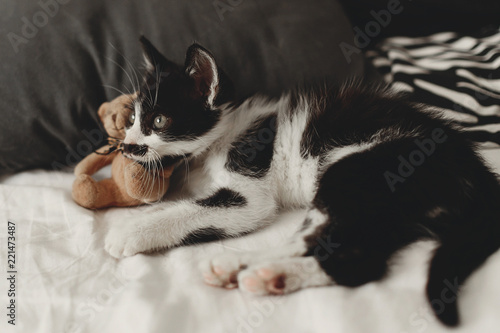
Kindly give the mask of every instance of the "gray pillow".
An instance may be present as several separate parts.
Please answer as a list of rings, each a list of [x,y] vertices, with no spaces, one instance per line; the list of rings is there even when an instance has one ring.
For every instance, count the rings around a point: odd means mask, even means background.
[[[104,143],[105,135],[101,130],[96,112],[101,103],[118,95],[118,90],[126,92],[133,89],[136,74],[140,77],[142,60],[139,36],[144,33],[170,60],[182,63],[188,46],[195,41],[212,51],[219,63],[233,81],[239,97],[259,92],[274,95],[299,83],[325,79],[340,82],[352,75],[362,73],[362,54],[350,54],[348,62],[339,44],[354,39],[349,23],[337,1],[315,0],[306,1],[300,0],[208,0],[175,1],[163,0],[135,1],[89,0],[83,1],[61,0],[1,0],[0,5],[0,103],[0,174],[38,167],[60,169],[72,165]]]

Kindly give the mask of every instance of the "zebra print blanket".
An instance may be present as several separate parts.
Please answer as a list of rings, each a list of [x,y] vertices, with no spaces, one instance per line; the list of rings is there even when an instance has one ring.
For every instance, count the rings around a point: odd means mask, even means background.
[[[481,142],[488,146],[500,146],[500,29],[491,29],[475,35],[462,35],[450,32],[446,32],[418,38],[400,37],[387,38],[366,54],[368,58],[379,72],[384,76],[385,81],[397,90],[410,92],[411,98],[415,101],[425,103],[442,109],[445,114],[461,124],[468,130],[468,134],[474,141]]]

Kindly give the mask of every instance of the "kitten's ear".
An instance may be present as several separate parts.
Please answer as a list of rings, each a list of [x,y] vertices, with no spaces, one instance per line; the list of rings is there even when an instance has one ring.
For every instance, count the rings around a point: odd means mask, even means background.
[[[149,73],[155,74],[155,77],[159,73],[168,74],[174,70],[178,66],[174,63],[166,59],[146,37],[140,36],[140,41],[142,48],[147,71]]]
[[[212,106],[217,96],[219,89],[219,75],[217,66],[214,58],[208,50],[197,44],[192,44],[187,51],[185,66],[186,73],[193,81],[194,87],[194,97],[202,100],[210,106]]]

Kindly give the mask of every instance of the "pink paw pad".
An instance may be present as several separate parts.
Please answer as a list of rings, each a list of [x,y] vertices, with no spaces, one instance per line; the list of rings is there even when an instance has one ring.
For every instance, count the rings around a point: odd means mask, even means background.
[[[207,283],[214,282],[214,276],[208,273],[203,273],[203,277],[204,279]]]
[[[224,275],[226,272],[223,268],[219,266],[215,266],[213,269],[214,273],[218,275]]]
[[[275,294],[282,294],[284,293],[285,285],[285,276],[283,275],[277,275],[267,282],[267,290],[272,293]]]
[[[245,287],[248,291],[254,292],[258,290],[258,286],[259,286],[258,280],[252,277],[247,277],[242,280]]]
[[[275,272],[270,269],[266,268],[262,268],[258,270],[257,273],[259,276],[265,279],[271,279],[275,274]]]

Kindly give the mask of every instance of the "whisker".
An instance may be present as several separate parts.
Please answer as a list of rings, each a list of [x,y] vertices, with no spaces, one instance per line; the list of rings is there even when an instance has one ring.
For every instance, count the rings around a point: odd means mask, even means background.
[[[122,95],[127,95],[131,94],[130,91],[128,93],[121,90],[115,87],[108,85],[102,85],[102,87],[103,87],[115,90],[116,91]]]
[[[111,47],[125,60],[132,71],[134,75],[135,81],[137,85],[138,86],[133,86],[134,91],[138,91],[140,84],[138,77],[136,68],[133,65],[129,59],[124,55],[110,42],[108,42]]]
[[[137,162],[134,162],[141,166],[142,170],[143,169],[139,179],[140,185],[142,190],[143,188],[144,190],[144,185],[146,182],[149,176],[148,175],[148,169],[147,162],[145,165]]]
[[[156,159],[153,154],[153,156],[151,156],[152,170],[152,181],[149,183],[151,184],[149,193],[151,197],[154,193],[154,190],[155,184],[158,180],[157,173],[157,166]]]
[[[156,150],[152,149],[152,151],[154,155],[157,168],[158,176],[158,181],[162,181],[159,188],[158,189],[158,201],[159,201],[163,198],[159,196],[163,193],[167,190],[166,188],[165,181],[163,177],[164,168],[161,162],[161,157],[159,153]]]
[[[132,86],[132,89],[134,89],[134,83],[130,75],[124,67],[114,60],[109,57],[106,57],[106,59],[110,61],[116,65],[124,72],[127,77],[129,81]],[[131,93],[130,91],[127,87],[127,89],[129,92],[130,95]]]
[[[156,182],[156,181],[160,182],[162,178],[160,173],[159,175],[161,164],[158,162],[160,162],[158,159],[157,152],[153,149],[151,149],[152,157],[154,162],[155,168],[155,178],[158,178],[154,181]],[[159,184],[159,186],[157,190],[158,191],[157,196],[159,196],[161,189],[162,191],[163,185],[164,184]]]
[[[155,180],[154,169],[155,167],[153,162],[152,164],[151,156],[148,155],[147,164],[148,162],[148,172],[147,177],[148,175],[148,180],[147,197],[150,198],[152,191],[152,187]]]
[[[153,101],[150,89],[149,90],[149,87],[147,88],[149,97],[145,94],[143,94],[143,95],[148,103],[150,107],[153,107]],[[147,79],[145,75],[143,74],[141,75],[143,82],[147,83]]]
[[[156,86],[155,98],[153,107],[153,109],[155,105],[156,107],[158,96],[159,87],[160,81],[159,83],[161,76],[159,71],[157,71]]]
[[[152,171],[152,179],[150,189],[150,196],[154,194],[154,188],[156,184],[154,184],[158,181],[159,181],[157,173],[158,172],[158,168],[156,160],[156,158],[153,153],[152,157],[151,155]],[[157,201],[156,199],[155,201]]]
[[[184,190],[185,185],[186,186],[189,186],[189,180],[190,182],[189,173],[189,161],[186,155],[184,154],[182,154],[182,156],[185,166],[185,170],[184,181],[182,185]]]

